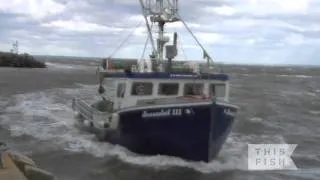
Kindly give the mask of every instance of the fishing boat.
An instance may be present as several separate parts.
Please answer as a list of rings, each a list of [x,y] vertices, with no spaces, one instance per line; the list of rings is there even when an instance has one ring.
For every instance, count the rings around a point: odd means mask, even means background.
[[[77,126],[94,133],[99,140],[122,146],[133,152],[143,155],[164,155],[178,157],[190,161],[200,161],[209,162],[218,156],[233,126],[238,107],[229,102],[230,78],[228,74],[217,72],[211,57],[190,30],[179,14],[178,0],[139,0],[148,33],[146,43],[151,42],[152,50],[148,58],[138,62],[136,68],[128,68],[121,72],[109,71],[107,59],[103,61],[97,72],[99,81],[98,90],[101,100],[91,104],[82,97],[74,97],[72,105]],[[165,44],[169,42],[169,37],[165,36],[164,32],[165,24],[181,21],[203,51],[207,69],[195,67],[192,72],[176,72],[172,67],[173,61],[178,53],[177,47],[178,35],[175,31],[173,34],[173,42],[170,46]],[[153,25],[157,25],[157,33],[156,44],[153,37]]]

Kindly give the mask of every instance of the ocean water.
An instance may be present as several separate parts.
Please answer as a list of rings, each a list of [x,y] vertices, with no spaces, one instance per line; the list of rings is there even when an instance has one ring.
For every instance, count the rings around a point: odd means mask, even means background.
[[[216,179],[223,180],[276,180],[280,179],[315,180],[320,180],[320,68],[244,66],[228,66],[224,68],[224,72],[230,73],[232,78],[231,101],[240,107],[234,127],[218,158],[210,163],[194,162],[189,162],[179,158],[164,156],[144,156],[135,154],[122,147],[96,141],[93,135],[81,131],[74,127],[71,105],[72,98],[78,95],[84,96],[88,99],[93,101],[97,98],[96,71],[94,64],[70,64],[55,62],[49,62],[49,69],[20,69],[0,68],[0,141],[4,141],[13,149],[31,157],[43,168],[55,174],[57,180],[74,180],[137,179],[196,180]],[[298,170],[261,171],[248,171],[248,156],[247,147],[249,143],[270,144],[286,143],[299,145],[293,154],[293,158]]]

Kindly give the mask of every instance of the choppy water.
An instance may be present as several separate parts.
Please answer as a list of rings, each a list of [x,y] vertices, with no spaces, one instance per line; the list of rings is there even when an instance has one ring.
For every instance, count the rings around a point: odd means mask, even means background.
[[[132,153],[121,147],[95,141],[93,136],[74,128],[71,107],[71,99],[78,94],[84,95],[92,100],[96,98],[97,87],[94,67],[83,65],[70,65],[51,63],[48,69],[43,70],[7,69],[0,69],[0,141],[5,141],[14,149],[32,157],[44,168],[54,173],[58,180],[71,180],[75,179],[88,180],[121,179],[191,179],[195,180],[214,179],[230,180],[255,179],[301,179],[320,180],[320,69],[298,68],[228,66],[223,70],[232,74],[231,101],[240,107],[235,126],[218,159],[210,163],[190,162],[181,159],[164,156],[142,156]],[[299,144],[293,156],[299,171],[263,171],[257,172],[249,171],[247,167],[247,143],[286,143]]]

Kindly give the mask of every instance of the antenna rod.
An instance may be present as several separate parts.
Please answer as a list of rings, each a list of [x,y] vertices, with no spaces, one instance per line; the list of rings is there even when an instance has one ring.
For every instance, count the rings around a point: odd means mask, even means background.
[[[177,35],[178,37],[177,32],[174,33],[174,38],[173,43],[176,48],[177,46]]]

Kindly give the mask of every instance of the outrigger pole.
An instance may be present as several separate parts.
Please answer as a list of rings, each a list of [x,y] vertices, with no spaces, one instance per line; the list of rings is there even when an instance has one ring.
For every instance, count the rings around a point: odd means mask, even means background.
[[[139,0],[140,4],[141,4],[143,16],[146,23],[148,29],[149,37],[150,40],[152,45],[153,53],[156,51],[155,45],[152,34],[150,25],[149,24],[145,10],[146,9],[144,5],[143,0]]]

